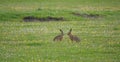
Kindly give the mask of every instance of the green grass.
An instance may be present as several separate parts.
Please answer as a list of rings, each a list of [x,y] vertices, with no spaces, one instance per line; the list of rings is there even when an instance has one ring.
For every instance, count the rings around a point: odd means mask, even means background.
[[[120,16],[120,8],[119,0],[113,0],[115,1],[109,0],[103,0],[105,1],[97,0],[87,0],[89,1],[81,0],[66,0],[68,1],[63,0],[57,1],[59,0],[49,0],[51,1],[45,0],[0,0],[0,62],[120,62]],[[55,22],[57,21],[45,22],[23,22],[23,17],[25,17],[26,16],[45,17],[49,16],[58,17],[64,17],[66,21]],[[67,35],[67,31],[68,32],[71,27],[73,29],[72,33],[78,36],[81,40],[80,44],[75,42],[72,43]],[[102,16],[103,17],[97,18],[90,18],[75,16],[70,13],[75,12],[76,12],[84,14],[98,14]],[[59,34],[59,29],[63,30],[65,34],[64,39],[60,42],[53,42],[53,38],[57,35]]]

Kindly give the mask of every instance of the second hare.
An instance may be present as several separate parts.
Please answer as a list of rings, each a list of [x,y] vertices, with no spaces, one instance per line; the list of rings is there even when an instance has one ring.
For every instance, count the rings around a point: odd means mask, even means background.
[[[56,36],[57,37],[54,37],[53,41],[62,41],[63,37],[63,35],[64,35],[62,30],[60,29],[61,34]]]
[[[73,30],[71,28],[70,30],[67,35],[68,35],[71,41],[81,42],[80,41],[80,40],[77,36],[73,35],[72,35],[71,31]]]

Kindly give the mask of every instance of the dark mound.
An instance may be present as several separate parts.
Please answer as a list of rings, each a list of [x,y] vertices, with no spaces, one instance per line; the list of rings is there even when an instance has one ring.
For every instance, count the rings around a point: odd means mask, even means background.
[[[62,17],[53,17],[47,16],[49,17],[39,18],[40,21],[60,21],[65,19]]]
[[[39,19],[37,18],[32,16],[28,16],[26,17],[25,17],[22,19],[26,22],[30,22],[37,21]]]
[[[63,21],[65,19],[62,17],[51,17],[51,16],[40,18],[35,17],[31,16],[26,16],[28,17],[24,17],[23,19],[25,22],[29,22],[40,21],[42,22],[47,21]]]
[[[73,15],[78,16],[84,17],[87,18],[98,18],[102,16],[98,14],[84,14],[76,13],[72,13]]]

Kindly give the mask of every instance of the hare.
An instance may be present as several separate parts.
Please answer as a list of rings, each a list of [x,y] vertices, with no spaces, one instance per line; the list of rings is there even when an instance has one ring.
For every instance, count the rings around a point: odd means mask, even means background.
[[[54,37],[53,41],[62,41],[64,35],[62,30],[60,29],[61,34],[55,37]]]
[[[68,35],[71,41],[81,42],[80,41],[80,39],[76,36],[71,34],[72,29],[70,29],[70,30],[67,35]]]

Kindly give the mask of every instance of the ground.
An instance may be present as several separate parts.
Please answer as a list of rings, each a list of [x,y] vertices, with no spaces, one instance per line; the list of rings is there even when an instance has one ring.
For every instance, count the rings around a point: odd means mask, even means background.
[[[55,0],[49,0],[51,1],[45,0],[0,0],[0,61],[3,62],[120,62],[120,16],[120,7],[119,0],[103,0],[105,1],[97,0],[59,0],[61,1]],[[67,35],[67,34],[72,27],[72,34],[77,36],[82,40],[78,43],[74,42],[71,42],[71,41]],[[60,34],[59,29],[62,29],[65,35],[64,36],[63,40],[60,42],[54,42],[53,39],[55,36]],[[31,20],[27,22],[24,20],[26,16],[27,20]],[[42,23],[41,21],[42,18]]]

